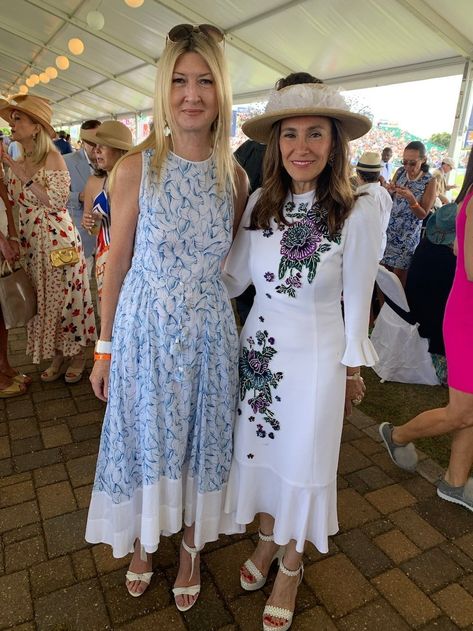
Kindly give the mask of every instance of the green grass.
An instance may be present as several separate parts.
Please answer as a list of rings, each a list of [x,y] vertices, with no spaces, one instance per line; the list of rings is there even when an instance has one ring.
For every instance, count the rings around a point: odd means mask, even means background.
[[[363,373],[367,389],[366,397],[359,409],[379,423],[387,420],[395,425],[403,424],[421,412],[431,409],[445,406],[448,402],[448,389],[440,386],[429,386],[406,384],[390,382],[382,383],[374,371],[364,368]],[[447,467],[450,449],[450,436],[442,436],[434,438],[418,440],[416,445],[442,466]]]

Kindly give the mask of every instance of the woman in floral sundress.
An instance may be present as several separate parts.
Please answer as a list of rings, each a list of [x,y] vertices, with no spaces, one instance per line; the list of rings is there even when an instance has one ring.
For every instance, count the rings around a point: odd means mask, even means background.
[[[347,412],[363,398],[364,388],[359,365],[372,365],[377,357],[368,338],[369,306],[378,264],[381,236],[381,220],[362,196],[355,202],[348,180],[348,140],[364,135],[371,126],[369,119],[350,111],[340,93],[303,73],[281,80],[271,94],[264,114],[244,123],[243,130],[252,140],[267,143],[262,187],[251,196],[225,266],[226,280],[231,295],[239,295],[251,281],[256,286],[256,299],[241,334],[239,402],[236,419],[234,453],[225,509],[238,524],[249,524],[259,512],[259,540],[257,548],[240,570],[241,587],[250,591],[263,587],[272,561],[279,559],[279,571],[263,615],[264,630],[288,629],[292,620],[298,583],[302,578],[302,555],[306,539],[327,553],[329,536],[337,531],[336,476],[344,407]],[[341,305],[342,290],[344,301],[344,320]]]
[[[0,114],[10,119],[12,138],[22,144],[24,151],[24,160],[16,162],[4,153],[3,161],[10,169],[9,196],[19,208],[20,235],[20,245],[23,252],[26,271],[36,288],[38,313],[27,325],[27,354],[31,355],[33,363],[52,358],[52,363],[41,375],[42,380],[48,382],[59,378],[65,368],[65,358],[72,358],[65,375],[66,382],[75,383],[81,379],[85,363],[84,351],[96,338],[94,311],[90,292],[85,260],[80,239],[66,207],[69,194],[70,178],[64,159],[54,146],[51,139],[55,135],[51,123],[52,111],[47,100],[36,96],[19,95],[0,103]],[[63,267],[53,267],[50,257],[51,250],[73,246],[78,254],[79,262]]]

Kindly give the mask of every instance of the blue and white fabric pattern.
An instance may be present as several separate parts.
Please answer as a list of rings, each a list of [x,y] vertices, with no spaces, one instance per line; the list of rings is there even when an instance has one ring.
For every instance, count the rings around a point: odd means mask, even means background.
[[[382,263],[391,267],[401,269],[408,269],[415,250],[420,240],[423,220],[418,218],[412,211],[407,200],[395,194],[389,223],[386,234],[387,243]],[[396,185],[409,188],[419,203],[432,176],[428,173],[424,173],[418,180],[409,180],[405,169],[401,168],[396,179]]]
[[[241,529],[234,527],[222,509],[232,454],[232,434],[238,382],[238,335],[227,291],[221,279],[221,266],[231,244],[233,217],[232,190],[218,191],[214,159],[191,163],[170,152],[159,181],[150,164],[152,150],[143,152],[143,173],[140,192],[140,207],[132,263],[121,290],[114,323],[109,397],[104,423],[86,534],[88,542],[105,542],[112,546],[114,556],[123,556],[132,550],[135,539],[139,537],[147,553],[157,550],[160,537],[180,531],[183,517],[187,525],[195,524],[195,546],[217,539],[221,532],[231,533]]]

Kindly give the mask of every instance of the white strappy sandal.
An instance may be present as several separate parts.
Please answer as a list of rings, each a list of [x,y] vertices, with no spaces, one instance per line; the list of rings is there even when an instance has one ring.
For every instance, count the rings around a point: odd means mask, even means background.
[[[188,611],[197,601],[197,598],[200,593],[201,585],[199,584],[187,587],[175,587],[172,589],[174,596],[177,609],[182,612]],[[181,543],[183,548],[191,556],[191,571],[189,577],[189,581],[193,575],[194,569],[195,559],[202,549],[188,546],[183,539]],[[182,607],[176,601],[176,596],[180,596],[180,595],[197,596],[190,605]]]
[[[261,588],[265,585],[267,579],[256,566],[251,559],[249,559],[242,565],[255,580],[253,581],[247,581],[240,570],[240,583],[242,588],[247,591],[255,591]],[[272,559],[270,565],[277,559],[279,564],[284,556],[285,549],[284,547],[279,547]],[[264,542],[274,542],[274,535],[264,535],[259,529],[258,533],[259,539]]]
[[[291,626],[294,612],[285,608],[278,607],[271,605],[266,605],[263,614],[263,627],[264,631],[287,631]],[[281,559],[278,570],[290,577],[299,576],[298,587],[302,580],[304,572],[303,562],[298,569],[294,571],[288,570],[285,566],[282,559]],[[283,625],[279,626],[267,625],[264,620],[267,615],[285,621]]]
[[[145,583],[146,587],[140,592],[135,592],[130,590],[128,584],[126,584],[127,590],[129,594],[133,597],[137,597],[142,596],[147,589],[151,581],[151,579],[154,573],[153,571],[141,573],[136,573],[130,570],[128,570],[126,574],[126,580],[130,582],[137,581]],[[143,546],[140,546],[140,560],[147,561],[147,554]]]

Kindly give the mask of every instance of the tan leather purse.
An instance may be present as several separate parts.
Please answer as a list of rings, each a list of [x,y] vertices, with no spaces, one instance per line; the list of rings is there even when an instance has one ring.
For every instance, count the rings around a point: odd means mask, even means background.
[[[64,267],[70,265],[74,265],[79,262],[79,256],[76,247],[68,247],[52,250],[50,253],[50,259],[53,267],[59,268]]]
[[[9,329],[26,325],[29,320],[37,314],[36,292],[31,282],[24,269],[19,264],[12,266],[6,261],[0,264],[0,306],[5,324],[6,329]]]

